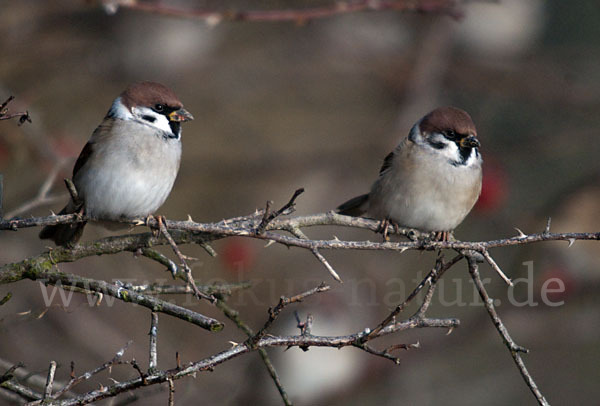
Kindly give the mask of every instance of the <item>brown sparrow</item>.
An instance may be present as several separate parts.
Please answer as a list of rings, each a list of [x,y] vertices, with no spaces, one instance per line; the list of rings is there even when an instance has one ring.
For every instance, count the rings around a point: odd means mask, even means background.
[[[460,224],[473,207],[480,194],[482,178],[482,159],[478,149],[480,145],[474,123],[468,113],[460,109],[452,107],[441,107],[426,115],[413,126],[409,134],[385,159],[378,178],[372,186],[370,193],[356,197],[339,206],[336,210],[342,214],[356,216],[365,215],[385,222],[384,234],[387,230],[387,222],[397,225],[426,232],[437,232],[436,238],[447,240],[448,234]]]
[[[72,180],[83,203],[82,209],[88,219],[110,221],[150,215],[162,205],[170,193],[179,169],[181,153],[181,122],[193,119],[192,115],[186,111],[174,93],[164,85],[152,82],[141,82],[130,85],[113,103],[106,116],[93,133],[75,163]],[[77,242],[81,236],[85,223],[48,225],[40,233],[39,238],[52,240],[58,245],[65,245]],[[77,209],[72,199],[59,214],[75,213]]]

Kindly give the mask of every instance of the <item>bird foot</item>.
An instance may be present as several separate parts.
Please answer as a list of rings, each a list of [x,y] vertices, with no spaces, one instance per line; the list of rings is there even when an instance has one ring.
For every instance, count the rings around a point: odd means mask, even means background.
[[[398,233],[400,229],[399,225],[393,221],[389,219],[385,219],[380,222],[380,223],[376,231],[378,233],[382,233],[384,242],[389,242],[390,240],[389,235],[390,231],[390,227],[392,233]]]
[[[452,231],[439,231],[432,233],[432,241],[447,242],[452,241],[456,241],[455,239]]]
[[[148,227],[148,224],[151,219],[155,219],[157,221],[158,225],[156,229],[152,229],[152,233],[154,237],[156,237],[160,236],[162,226],[164,226],[166,222],[166,218],[165,217],[161,215],[157,215],[155,216],[151,214],[149,214],[146,218],[145,223]]]

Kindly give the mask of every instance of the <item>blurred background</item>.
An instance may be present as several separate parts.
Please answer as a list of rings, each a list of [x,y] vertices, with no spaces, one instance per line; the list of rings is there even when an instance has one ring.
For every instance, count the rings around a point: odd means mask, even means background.
[[[0,1],[0,99],[16,95],[11,111],[28,109],[34,122],[18,127],[14,121],[0,122],[0,171],[4,176],[4,211],[14,216],[45,215],[61,209],[67,197],[24,212],[17,210],[34,197],[52,170],[60,171],[50,194],[65,194],[61,178],[69,176],[75,159],[116,96],[132,81],[155,80],[171,87],[196,119],[183,128],[183,161],[174,189],[160,212],[169,218],[209,222],[249,214],[272,199],[279,208],[299,186],[306,189],[297,204],[297,214],[321,213],[370,188],[384,157],[419,118],[437,106],[452,105],[468,110],[477,125],[485,162],[483,193],[476,208],[455,233],[458,239],[475,241],[515,236],[515,226],[527,233],[541,232],[550,216],[554,232],[600,231],[600,5],[596,0],[467,2],[462,19],[413,13],[371,12],[348,14],[307,22],[221,22],[173,18],[124,9],[109,15],[96,1],[50,1]],[[434,329],[407,332],[375,342],[380,348],[393,343],[420,343],[420,349],[403,352],[400,366],[354,349],[269,349],[286,389],[297,404],[359,405],[363,404],[466,405],[535,404],[533,399],[475,293],[464,263],[445,274],[430,311],[431,317],[460,317],[462,326],[451,333]],[[531,349],[524,362],[551,404],[584,404],[600,396],[600,248],[597,242],[554,242],[492,250],[503,271],[519,283],[511,290],[485,265],[481,269],[500,314],[517,343]],[[184,253],[201,259],[192,267],[197,282],[252,280],[254,288],[235,294],[229,302],[257,330],[280,295],[294,295],[326,280],[333,290],[295,306],[301,316],[314,315],[314,334],[343,335],[374,326],[409,293],[435,262],[434,253],[323,252],[346,283],[337,285],[309,252],[233,237],[213,244],[220,256],[211,259],[200,247],[183,246]],[[66,307],[59,291],[28,280],[0,287],[0,298],[12,291],[13,297],[0,312],[0,358],[11,363],[23,361],[29,370],[45,376],[50,359],[59,362],[57,380],[68,381],[71,360],[78,374],[104,363],[131,338],[134,342],[126,354],[146,369],[150,314],[147,309],[120,303],[90,307],[85,296],[74,294]],[[208,404],[278,404],[282,402],[258,355],[248,354],[217,367],[214,372],[176,381],[176,404],[191,404],[201,399]],[[230,321],[221,333],[210,333],[161,314],[159,325],[159,368],[173,368],[177,350],[183,363],[209,356],[245,338]],[[99,279],[139,283],[169,280],[169,274],[152,261],[122,254],[59,265],[61,270]],[[43,251],[49,242],[37,240],[37,229],[0,233],[0,263],[16,261]],[[178,1],[177,6],[213,9],[272,9],[328,5],[328,1]],[[115,403],[165,404],[169,392],[164,384],[119,397]],[[354,230],[325,227],[305,230],[311,237],[377,240],[380,236]],[[132,368],[122,365],[77,388],[86,390],[137,376]],[[224,321],[217,309],[186,297],[168,299]],[[289,308],[275,325],[274,333],[296,334],[296,322]],[[110,235],[101,227],[87,226],[84,241]],[[543,285],[558,292],[542,296]],[[44,305],[54,291],[51,307]]]

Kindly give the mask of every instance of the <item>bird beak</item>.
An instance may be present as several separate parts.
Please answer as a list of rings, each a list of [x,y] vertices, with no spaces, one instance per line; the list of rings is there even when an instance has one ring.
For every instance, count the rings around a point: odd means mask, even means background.
[[[462,138],[459,142],[460,147],[463,148],[468,148],[479,147],[480,143],[478,139],[473,135],[469,135],[466,137]]]
[[[192,115],[187,111],[185,109],[181,108],[181,109],[171,112],[168,116],[170,121],[179,122],[190,121],[194,119]]]

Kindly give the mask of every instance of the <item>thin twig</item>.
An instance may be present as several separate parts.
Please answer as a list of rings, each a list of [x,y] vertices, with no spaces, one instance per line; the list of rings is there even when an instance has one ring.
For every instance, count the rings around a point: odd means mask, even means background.
[[[281,381],[279,376],[268,355],[266,349],[262,348],[258,348],[257,350],[261,358],[283,401],[286,406],[291,406],[292,403]],[[239,313],[230,307],[222,300],[217,300],[217,307],[221,309],[225,315],[227,317],[235,323],[237,327],[241,330],[251,339],[254,335],[254,333],[250,327],[239,318]]]
[[[138,285],[125,284],[124,287],[139,293],[152,294],[193,294],[194,292],[189,285],[167,285],[156,283],[152,284]],[[247,281],[242,282],[223,284],[201,285],[197,285],[197,288],[208,295],[220,295],[218,296],[230,295],[239,290],[251,288],[252,283]]]
[[[221,11],[217,10],[208,10],[189,8],[179,8],[158,3],[120,0],[104,0],[106,10],[113,14],[120,7],[157,14],[183,18],[190,18],[203,20],[212,26],[222,21],[238,21],[259,22],[290,21],[298,23],[304,23],[310,20],[327,18],[339,15],[358,12],[390,10],[445,14],[455,18],[460,18],[463,14],[454,0],[423,0],[419,1],[401,0],[390,1],[382,0],[376,2],[365,0],[336,2],[325,6],[301,9],[267,10],[239,10],[229,9]]]
[[[151,325],[149,333],[149,364],[148,373],[151,374],[156,370],[157,366],[157,344],[158,322],[158,313],[153,311],[151,314]]]
[[[277,211],[270,213],[271,201],[267,201],[266,206],[263,217],[260,223],[256,229],[256,234],[263,234],[270,222],[283,214],[289,214],[293,209],[295,205],[295,200],[304,192],[304,188],[300,188],[295,191],[293,195],[287,203]]]
[[[338,282],[343,283],[343,281],[342,280],[334,269],[320,252],[316,248],[311,250],[311,251],[316,258],[323,264],[331,276]]]
[[[282,296],[275,307],[269,309],[269,317],[261,329],[252,337],[248,341],[249,345],[253,345],[263,337],[284,308],[291,304],[303,301],[306,298],[318,293],[324,292],[330,290],[330,286],[323,283],[314,288],[289,298]]]
[[[491,256],[488,251],[484,249],[479,252],[484,256],[484,257],[488,263],[492,268],[509,286],[513,286],[513,284],[511,280],[507,277],[494,260]]]
[[[533,394],[540,405],[549,405],[529,373],[521,357],[520,353],[529,351],[514,342],[496,311],[492,299],[490,298],[480,277],[477,264],[474,258],[468,257],[467,259],[469,267],[469,271],[481,298],[492,321],[502,338],[504,343],[509,350],[514,361],[518,368],[520,373]]]
[[[78,210],[84,203],[81,199],[77,190],[76,187],[71,179],[65,177],[64,181],[67,189],[71,197],[71,199],[77,208]]]
[[[0,105],[0,120],[6,120],[18,117],[19,119],[19,126],[26,122],[32,122],[31,118],[28,111],[23,112],[9,113],[8,105],[16,98],[11,95]]]
[[[438,260],[436,263],[436,268],[432,269],[429,273],[410,294],[405,301],[398,305],[377,327],[370,331],[365,338],[365,341],[377,336],[384,328],[395,320],[395,319],[428,283],[430,287],[434,283],[438,281],[441,276],[461,259],[464,257],[461,253],[445,264]]]
[[[99,373],[111,367],[115,364],[119,362],[128,348],[132,343],[132,341],[128,341],[125,346],[118,350],[113,358],[96,368],[81,375],[76,377],[74,373],[74,362],[71,363],[71,378],[69,382],[52,396],[53,399],[57,399],[65,393],[71,390],[75,386],[80,383],[89,379]]]
[[[222,323],[217,320],[203,315],[199,313],[152,296],[146,295],[127,289],[124,285],[114,284],[103,281],[86,278],[58,271],[49,271],[39,264],[30,264],[23,269],[24,277],[34,280],[42,280],[44,283],[66,288],[74,287],[90,291],[97,292],[114,297],[123,301],[137,304],[148,308],[154,311],[167,314],[181,319],[211,331],[215,332],[219,331],[224,327]]]
[[[64,166],[66,161],[63,160],[57,163],[51,170],[34,198],[6,213],[5,217],[9,219],[32,210],[41,206],[52,204],[59,201],[64,200],[66,194],[62,193],[50,194],[51,189],[60,171]]]
[[[174,398],[175,392],[175,388],[173,379],[169,378],[168,381],[169,389],[168,406],[173,406],[175,405]]]
[[[47,399],[51,397],[54,380],[55,373],[57,365],[56,361],[51,361],[50,364],[45,387],[43,395],[43,399]]]
[[[194,293],[199,299],[203,298],[214,304],[216,302],[216,298],[214,296],[205,294],[198,289],[191,270],[186,261],[184,256],[181,252],[176,243],[173,239],[171,235],[168,231],[161,217],[159,217],[158,220],[159,230],[165,237],[171,246],[177,257],[178,257],[186,275],[188,284],[192,289]]]

